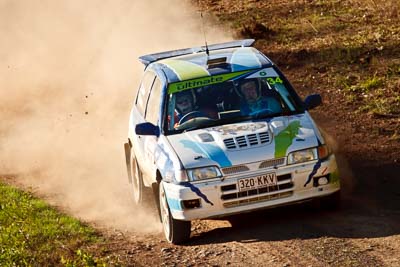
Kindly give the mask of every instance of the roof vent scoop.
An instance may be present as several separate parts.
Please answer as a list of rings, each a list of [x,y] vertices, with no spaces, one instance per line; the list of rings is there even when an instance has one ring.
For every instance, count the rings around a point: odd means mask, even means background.
[[[227,61],[227,57],[222,57],[220,58],[208,59],[207,61],[207,65],[208,69],[217,68],[223,68],[227,66],[228,65]]]
[[[202,133],[198,135],[199,140],[202,142],[213,142],[215,141],[212,135],[208,133]]]

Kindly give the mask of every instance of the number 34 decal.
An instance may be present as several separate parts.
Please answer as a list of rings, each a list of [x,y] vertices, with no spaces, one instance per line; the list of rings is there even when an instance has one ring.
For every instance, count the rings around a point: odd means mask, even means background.
[[[276,78],[272,77],[268,77],[267,79],[266,77],[267,82],[271,85],[273,85],[277,83],[278,83],[282,84],[283,82],[280,77],[274,77]]]

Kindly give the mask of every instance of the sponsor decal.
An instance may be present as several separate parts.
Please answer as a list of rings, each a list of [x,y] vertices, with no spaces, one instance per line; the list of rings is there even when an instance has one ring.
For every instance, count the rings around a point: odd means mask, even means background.
[[[214,131],[218,132],[222,135],[231,135],[236,134],[241,131],[249,131],[254,132],[263,128],[267,128],[267,123],[262,122],[258,123],[238,124],[226,125],[210,128],[209,131]]]
[[[260,70],[259,70],[247,78],[262,78],[267,81],[275,83],[279,83],[282,81],[277,72],[271,67],[267,68],[264,68]],[[272,78],[270,79],[266,78],[268,77]]]
[[[207,196],[200,191],[200,189],[191,183],[189,182],[182,182],[179,184],[189,188],[195,193],[204,200],[204,201],[212,206],[214,205],[207,197]]]
[[[277,135],[275,135],[275,158],[279,158],[287,156],[286,155],[287,150],[293,142],[294,139],[298,134],[300,126],[301,128],[300,121],[293,121],[283,130]]]
[[[204,86],[214,84],[221,83],[230,80],[234,78],[238,78],[250,72],[248,69],[247,71],[235,72],[236,73],[223,74],[211,76],[204,77],[195,79],[178,82],[169,84],[168,89],[168,93],[171,94],[186,90]]]

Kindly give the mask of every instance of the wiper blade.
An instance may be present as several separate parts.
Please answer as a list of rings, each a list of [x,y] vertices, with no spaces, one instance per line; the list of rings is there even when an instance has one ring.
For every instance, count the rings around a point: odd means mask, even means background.
[[[189,127],[183,127],[179,130],[183,130],[184,132],[203,128],[208,127],[215,125],[217,121],[207,118],[207,120],[196,120],[196,118],[189,121],[190,125],[186,125]],[[182,126],[187,126],[184,124],[182,124]]]

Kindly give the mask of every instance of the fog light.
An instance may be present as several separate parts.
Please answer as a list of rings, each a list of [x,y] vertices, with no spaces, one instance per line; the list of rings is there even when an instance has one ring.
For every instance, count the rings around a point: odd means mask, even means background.
[[[320,177],[318,180],[318,185],[324,185],[328,184],[329,181],[327,177]]]
[[[194,199],[190,200],[182,200],[182,205],[184,209],[190,209],[199,208],[200,206],[200,199]]]
[[[327,176],[322,176],[318,177],[313,177],[313,186],[316,187],[328,184],[329,182],[329,177]]]

